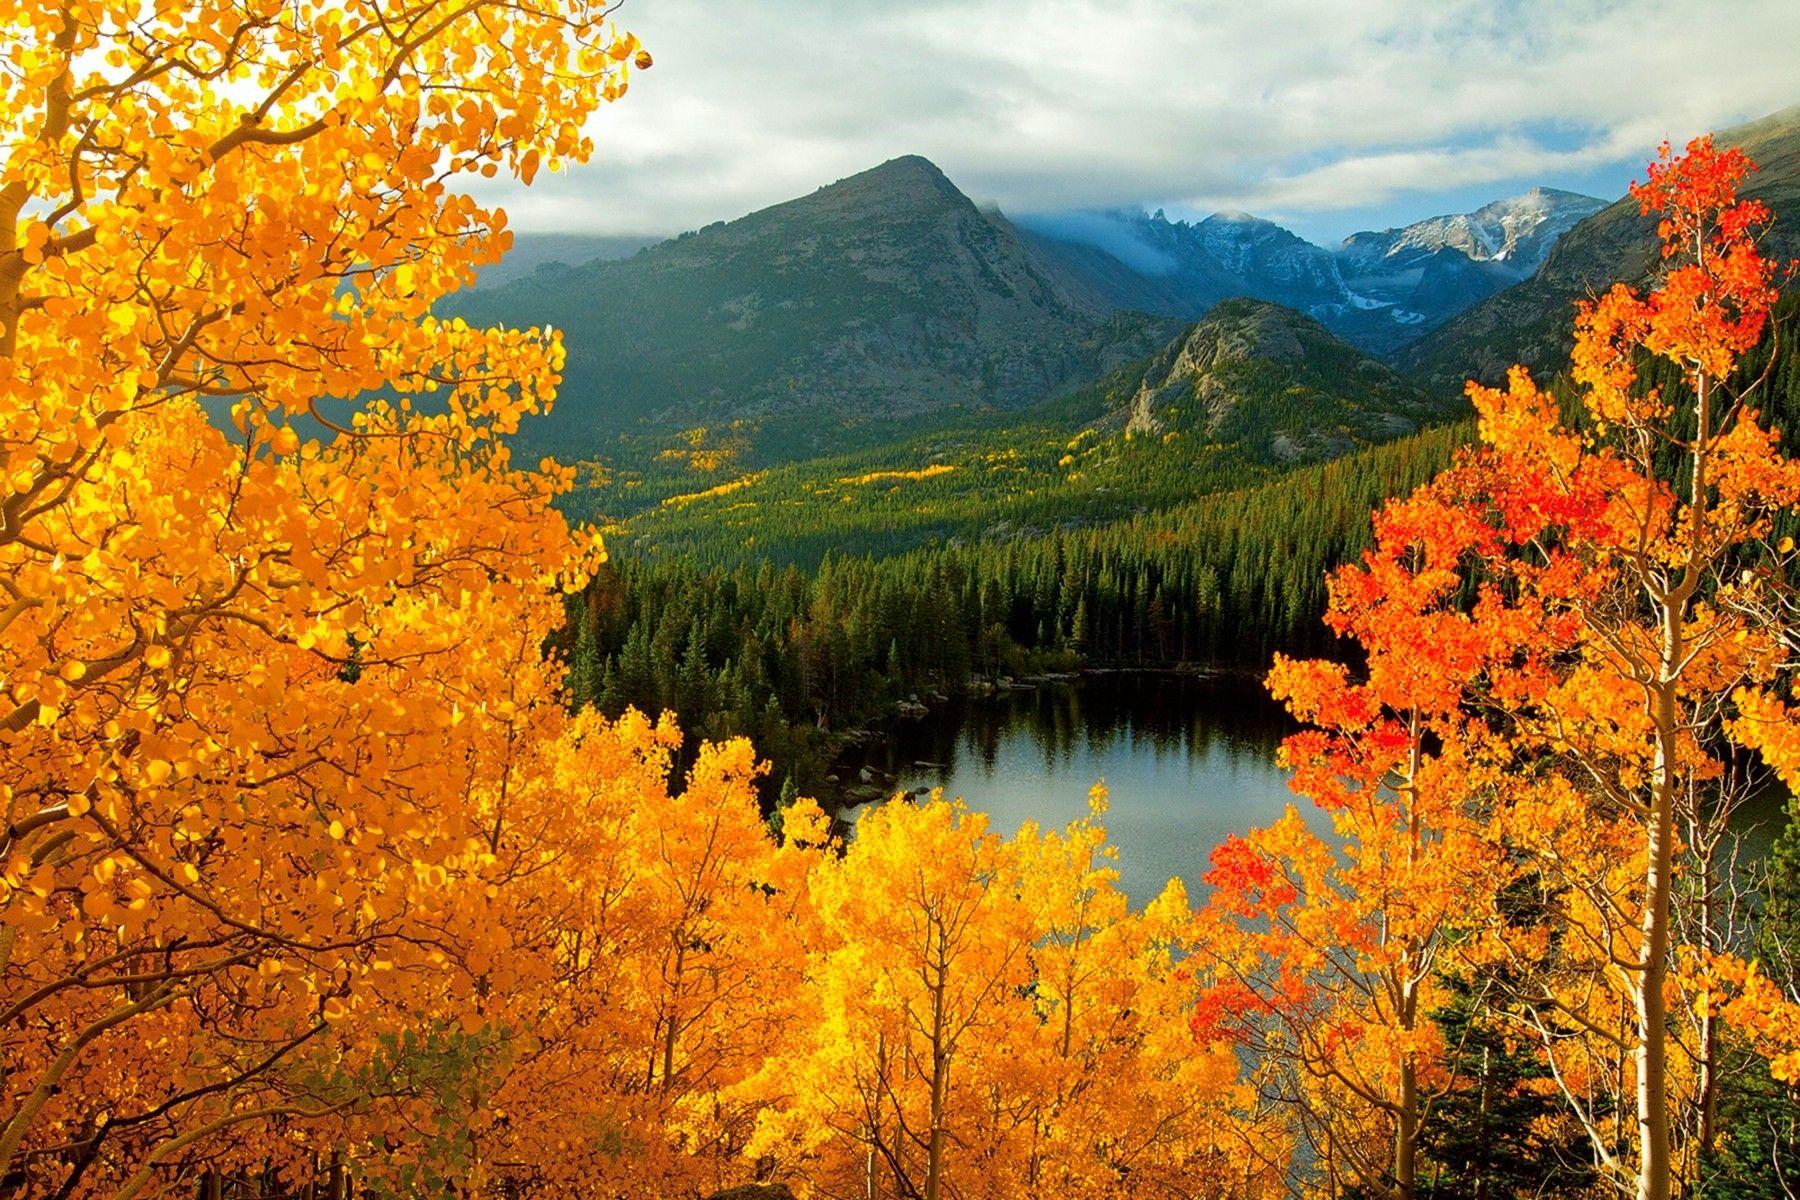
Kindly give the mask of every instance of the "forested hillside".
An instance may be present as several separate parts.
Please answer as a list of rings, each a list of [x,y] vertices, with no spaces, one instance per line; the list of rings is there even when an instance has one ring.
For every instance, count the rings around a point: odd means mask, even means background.
[[[1002,536],[900,552],[821,556],[818,567],[781,566],[764,556],[727,555],[712,541],[691,552],[620,553],[573,606],[569,649],[574,693],[613,716],[628,708],[706,714],[689,726],[692,738],[748,735],[774,765],[764,793],[771,804],[791,778],[802,794],[821,794],[842,734],[889,718],[900,700],[962,689],[975,680],[1087,665],[1261,669],[1274,650],[1324,649],[1329,635],[1320,623],[1326,570],[1352,558],[1368,542],[1368,510],[1385,495],[1414,486],[1445,466],[1472,430],[1465,424],[1443,427],[1248,488],[1208,495],[1144,515],[1024,536]],[[810,548],[847,536],[845,525],[827,523],[837,505],[799,511],[796,532],[766,526],[758,545],[808,561]]]
[[[699,429],[646,470],[593,472],[565,504],[573,514],[621,517],[612,533],[623,554],[722,563],[763,558],[813,567],[827,552],[888,554],[923,545],[1048,533],[1166,510],[1211,492],[1249,487],[1305,462],[1327,459],[1468,413],[1460,395],[1429,396],[1300,314],[1270,304],[1231,300],[1189,327],[1156,354],[1015,416],[972,416],[851,453],[749,472],[731,452],[732,429]]]

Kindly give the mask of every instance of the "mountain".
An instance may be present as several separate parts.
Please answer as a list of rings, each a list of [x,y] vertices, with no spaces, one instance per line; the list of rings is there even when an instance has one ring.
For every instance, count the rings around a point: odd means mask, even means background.
[[[1542,373],[1565,366],[1571,344],[1574,303],[1621,280],[1644,284],[1659,266],[1653,219],[1640,215],[1636,201],[1627,196],[1580,221],[1558,240],[1530,277],[1480,302],[1402,351],[1396,362],[1436,390],[1458,390],[1466,378],[1498,383],[1510,365],[1519,361]],[[1747,179],[1743,194],[1768,203],[1778,217],[1763,241],[1765,253],[1782,260],[1800,254],[1800,184],[1800,106],[1794,106],[1746,125],[1718,132],[1717,143],[1742,147],[1761,167]]]
[[[1189,322],[1226,297],[1244,294],[1245,283],[1200,246],[1192,224],[1134,210],[1023,216],[1014,222],[1029,247],[1049,269],[1059,273],[1070,288],[1087,291],[1114,308],[1145,312]]]
[[[1344,241],[1338,255],[1347,272],[1379,278],[1413,268],[1448,252],[1472,262],[1501,264],[1519,279],[1528,276],[1541,265],[1558,239],[1580,220],[1607,206],[1604,201],[1576,193],[1541,187],[1515,197],[1493,202],[1471,213],[1433,217],[1399,228],[1353,234]]]
[[[1581,220],[1607,206],[1599,199],[1556,189],[1536,188],[1522,195],[1490,203],[1471,213],[1434,217],[1399,228],[1353,234],[1341,246],[1336,257],[1347,286],[1358,295],[1422,317],[1421,328],[1427,328],[1458,313],[1501,289],[1528,277],[1540,267],[1558,240]]]
[[[585,457],[642,421],[668,426],[738,421],[754,425],[766,455],[792,457],[840,447],[845,428],[954,409],[1015,408],[1148,352],[1166,336],[1166,326],[1146,317],[1120,317],[1109,303],[1046,269],[1002,216],[979,210],[930,161],[910,155],[729,223],[716,223],[616,261],[596,261],[554,273],[551,287],[539,276],[461,296],[452,311],[473,320],[557,326],[564,331],[569,360],[557,410],[527,433],[534,444],[569,459]]]
[[[1244,213],[1219,213],[1197,223],[1170,219],[1160,210],[1152,214],[1132,209],[1099,212],[1026,216],[1017,220],[1036,251],[1068,276],[1072,286],[1085,287],[1116,306],[1192,321],[1225,298],[1248,296],[1311,311],[1341,307],[1348,301],[1331,254],[1273,223]]]
[[[1416,431],[1421,424],[1454,415],[1448,406],[1438,406],[1389,368],[1335,336],[1320,322],[1279,304],[1235,298],[1219,304],[1160,352],[1144,369],[1129,403],[1118,412],[1127,432],[1139,436],[1182,432],[1209,446],[1231,450],[1247,460],[1282,465],[1330,457]]]
[[[1436,217],[1401,228],[1354,234],[1335,252],[1312,244],[1273,222],[1238,212],[1218,213],[1199,222],[1171,221],[1164,214],[1123,211],[1026,217],[1020,220],[1039,252],[1071,278],[1118,306],[1191,320],[1227,297],[1246,296],[1286,305],[1312,315],[1341,336],[1371,352],[1390,353],[1473,304],[1532,273],[1562,234],[1605,202],[1573,193],[1541,188],[1467,213]]]
[[[1270,221],[1241,212],[1223,212],[1212,215],[1192,227],[1196,242],[1234,277],[1243,280],[1254,290],[1236,293],[1271,300],[1308,312],[1333,312],[1352,303],[1331,254]]]

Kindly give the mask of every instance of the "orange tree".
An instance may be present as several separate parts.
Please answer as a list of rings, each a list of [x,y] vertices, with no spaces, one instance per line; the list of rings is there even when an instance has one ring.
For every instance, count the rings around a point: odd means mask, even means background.
[[[452,189],[459,178],[534,172],[590,153],[581,125],[648,58],[586,3],[197,0],[155,6],[26,0],[6,7],[0,105],[12,134],[0,149],[0,1013],[0,1169],[57,1188],[138,1195],[208,1153],[276,1154],[249,1134],[364,1114],[378,1096],[409,1105],[467,1097],[495,1035],[480,1023],[404,1028],[409,1014],[447,1017],[459,959],[484,990],[505,987],[464,913],[524,870],[511,844],[522,782],[567,732],[543,642],[560,619],[560,592],[581,586],[601,557],[597,539],[572,533],[548,506],[567,474],[513,464],[500,438],[551,400],[562,350],[555,337],[432,320],[429,305],[505,248],[504,217]],[[303,442],[297,417],[337,436]]]
[[[1658,213],[1665,269],[1648,293],[1620,285],[1579,311],[1572,375],[1581,402],[1575,422],[1519,368],[1503,390],[1470,386],[1480,420],[1480,445],[1376,524],[1376,547],[1334,580],[1334,604],[1348,595],[1378,600],[1369,622],[1347,628],[1370,654],[1372,684],[1395,649],[1441,669],[1437,704],[1450,697],[1426,751],[1468,777],[1463,795],[1447,797],[1445,836],[1465,817],[1478,818],[1520,884],[1538,891],[1529,922],[1492,902],[1472,953],[1497,955],[1522,982],[1517,1017],[1542,1035],[1549,1065],[1585,1129],[1602,1172],[1642,1200],[1665,1200],[1710,1134],[1704,1117],[1712,1047],[1670,1017],[1683,1002],[1699,948],[1676,945],[1673,907],[1683,828],[1694,845],[1713,845],[1732,804],[1732,746],[1772,749],[1793,742],[1794,716],[1769,692],[1786,656],[1759,567],[1782,558],[1771,522],[1800,498],[1800,475],[1757,416],[1753,382],[1740,392],[1727,385],[1742,355],[1761,339],[1774,298],[1775,266],[1756,250],[1766,210],[1736,195],[1750,162],[1701,138],[1679,156],[1666,149],[1634,193],[1646,213]],[[1391,699],[1336,713],[1329,736],[1402,734]],[[1651,387],[1643,372],[1659,359],[1678,385]],[[1397,796],[1411,795],[1410,775],[1391,753]],[[1339,765],[1307,784],[1330,789]]]
[[[1669,1017],[1683,990],[1674,968],[1706,948],[1675,945],[1674,897],[1681,829],[1696,846],[1711,846],[1733,803],[1732,745],[1757,747],[1772,726],[1752,702],[1782,665],[1781,629],[1754,616],[1760,584],[1751,569],[1779,557],[1771,522],[1800,498],[1800,473],[1759,420],[1753,393],[1729,387],[1740,357],[1761,339],[1773,303],[1776,266],[1757,251],[1756,232],[1770,217],[1762,205],[1736,196],[1750,161],[1700,138],[1678,157],[1666,149],[1634,193],[1646,213],[1657,213],[1666,271],[1648,294],[1620,285],[1582,309],[1572,366],[1586,418],[1579,430],[1563,426],[1548,400],[1521,371],[1503,391],[1472,388],[1487,448],[1447,487],[1458,504],[1482,509],[1507,542],[1504,553],[1480,552],[1487,582],[1479,609],[1498,634],[1495,658],[1477,684],[1491,717],[1484,749],[1500,770],[1498,833],[1540,880],[1560,922],[1557,962],[1532,1000],[1553,1058],[1563,1031],[1576,1030],[1619,1053],[1579,1051],[1588,1062],[1558,1076],[1588,1129],[1601,1167],[1645,1200],[1668,1196],[1708,1145],[1716,1048],[1708,1038],[1684,1038]],[[1621,1108],[1636,1115],[1634,1135],[1616,1141],[1595,1110],[1600,1061],[1623,1062]],[[1644,363],[1658,358],[1675,370],[1680,386],[1663,389],[1643,382]],[[1596,992],[1620,997],[1621,1019],[1611,1023],[1596,1008]]]
[[[1280,757],[1295,772],[1291,783],[1331,815],[1332,836],[1313,833],[1292,809],[1274,826],[1228,841],[1215,851],[1196,967],[1204,986],[1193,1024],[1203,1043],[1235,1042],[1254,1063],[1264,1092],[1285,1108],[1337,1192],[1351,1186],[1369,1195],[1413,1196],[1419,1178],[1421,1136],[1444,1078],[1432,1012],[1444,1002],[1440,980],[1452,944],[1502,876],[1501,863],[1465,803],[1482,770],[1455,752],[1431,752],[1432,747],[1456,747],[1466,720],[1459,683],[1483,655],[1484,635],[1469,615],[1443,602],[1460,584],[1455,565],[1474,519],[1423,499],[1392,505],[1377,521],[1378,539],[1412,546],[1406,562],[1373,559],[1332,579],[1327,623],[1364,646],[1366,670],[1358,680],[1339,664],[1278,659],[1269,681],[1272,692],[1313,728],[1287,739]]]

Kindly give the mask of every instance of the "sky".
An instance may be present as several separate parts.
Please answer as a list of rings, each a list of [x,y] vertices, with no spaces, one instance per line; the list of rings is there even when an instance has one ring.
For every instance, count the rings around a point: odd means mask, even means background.
[[[624,0],[616,21],[639,36],[657,61],[592,122],[595,160],[523,188],[509,182],[482,187],[520,230],[663,236],[745,214],[908,152],[930,157],[971,198],[1015,215],[1140,205],[1188,218],[1236,208],[1275,220],[1318,243],[1474,206],[1542,184],[1616,198],[1665,136],[1680,141],[1800,102],[1800,0],[954,0],[895,3],[884,0]]]

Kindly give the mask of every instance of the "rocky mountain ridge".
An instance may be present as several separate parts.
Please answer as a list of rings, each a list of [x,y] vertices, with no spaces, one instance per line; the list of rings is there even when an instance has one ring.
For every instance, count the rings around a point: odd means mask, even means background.
[[[1629,195],[1580,221],[1554,244],[1531,276],[1477,303],[1398,353],[1394,363],[1436,389],[1458,389],[1469,377],[1496,384],[1514,362],[1548,373],[1567,365],[1575,303],[1620,281],[1643,285],[1660,268],[1654,218],[1643,216]],[[1765,201],[1777,217],[1762,240],[1763,253],[1782,261],[1800,252],[1800,104],[1715,134],[1716,144],[1741,146],[1759,166],[1744,184],[1743,195]]]
[[[1562,234],[1605,202],[1570,192],[1539,188],[1466,213],[1435,217],[1398,228],[1352,234],[1335,252],[1309,242],[1271,221],[1240,212],[1220,212],[1195,223],[1169,219],[1165,214],[1126,210],[1070,215],[1031,216],[1020,219],[1039,251],[1065,272],[1123,307],[1191,320],[1231,296],[1248,296],[1289,306],[1312,315],[1341,336],[1371,352],[1389,354],[1477,302],[1531,274]]]

